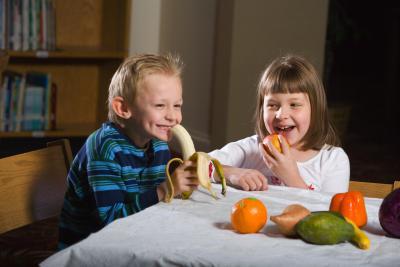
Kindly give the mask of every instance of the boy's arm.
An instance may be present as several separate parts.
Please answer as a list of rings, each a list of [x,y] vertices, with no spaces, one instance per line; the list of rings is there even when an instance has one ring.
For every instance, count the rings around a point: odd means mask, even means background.
[[[166,195],[167,189],[167,187],[166,182],[161,183],[159,186],[157,186],[156,192],[157,190],[157,194],[159,201],[164,201]]]
[[[87,172],[89,184],[93,193],[95,205],[98,212],[101,225],[105,225],[119,218],[125,217],[140,211],[159,202],[156,186],[143,191],[139,188],[138,183],[135,178],[124,180],[122,176],[122,167],[117,162],[107,161],[93,161],[88,164]]]

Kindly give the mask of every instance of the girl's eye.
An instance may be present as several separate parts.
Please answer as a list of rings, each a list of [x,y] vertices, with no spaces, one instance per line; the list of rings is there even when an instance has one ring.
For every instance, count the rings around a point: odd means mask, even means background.
[[[269,103],[268,105],[267,103],[267,108],[270,109],[278,109],[278,105],[276,104]]]
[[[166,105],[162,104],[156,104],[155,106],[158,108],[162,108]]]
[[[178,104],[174,105],[175,108],[179,108],[179,110],[182,106],[182,104]]]
[[[302,106],[300,103],[293,103],[292,102],[291,107],[295,107],[294,108]]]

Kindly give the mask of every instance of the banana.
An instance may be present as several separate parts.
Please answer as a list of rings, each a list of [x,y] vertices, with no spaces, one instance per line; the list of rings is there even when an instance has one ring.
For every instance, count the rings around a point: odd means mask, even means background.
[[[225,197],[226,193],[226,181],[225,177],[223,173],[222,166],[218,160],[210,157],[207,153],[203,152],[196,152],[192,139],[190,135],[187,131],[182,125],[179,124],[174,126],[171,130],[173,137],[176,138],[181,148],[182,155],[183,159],[175,158],[171,159],[167,164],[166,168],[167,182],[167,191],[164,201],[168,203],[173,200],[174,194],[174,189],[169,169],[170,165],[175,162],[183,163],[183,160],[189,160],[196,162],[197,168],[196,170],[200,185],[209,191],[212,196],[217,199],[216,193],[212,189],[211,183],[209,177],[209,165],[211,161],[213,163],[219,177],[220,177],[222,186],[222,193]],[[182,192],[182,199],[188,199],[193,191],[188,192]]]

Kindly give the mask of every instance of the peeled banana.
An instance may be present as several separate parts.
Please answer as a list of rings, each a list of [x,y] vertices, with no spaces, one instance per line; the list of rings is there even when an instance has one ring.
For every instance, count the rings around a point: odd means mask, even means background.
[[[174,195],[174,189],[170,173],[169,168],[172,163],[177,161],[181,163],[185,160],[190,160],[196,162],[197,168],[197,175],[199,180],[199,184],[210,192],[211,195],[215,198],[217,198],[216,193],[212,189],[211,183],[209,177],[209,166],[210,162],[212,162],[219,177],[220,177],[222,186],[222,195],[226,196],[226,181],[225,177],[223,173],[222,166],[218,160],[210,157],[207,153],[203,152],[196,152],[192,139],[190,135],[182,125],[179,124],[174,126],[171,130],[173,137],[176,138],[181,148],[183,160],[178,158],[174,158],[169,161],[166,167],[167,181],[167,187],[168,191],[165,197],[164,201],[168,203],[173,199]],[[192,191],[182,193],[182,198],[185,199],[189,198],[192,192]]]

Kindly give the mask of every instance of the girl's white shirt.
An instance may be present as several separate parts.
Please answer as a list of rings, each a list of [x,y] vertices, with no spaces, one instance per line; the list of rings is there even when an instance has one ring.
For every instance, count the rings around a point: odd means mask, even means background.
[[[343,149],[339,147],[329,146],[325,145],[315,156],[308,160],[303,162],[296,162],[301,176],[310,189],[318,191],[335,193],[348,191],[350,175],[350,169],[349,158]],[[218,159],[222,164],[240,168],[255,169],[261,172],[268,179],[268,183],[274,185],[283,185],[279,178],[275,177],[271,170],[267,167],[263,160],[261,152],[259,150],[257,134],[249,137],[233,142],[227,144],[220,149],[215,150],[209,153],[214,158]]]

